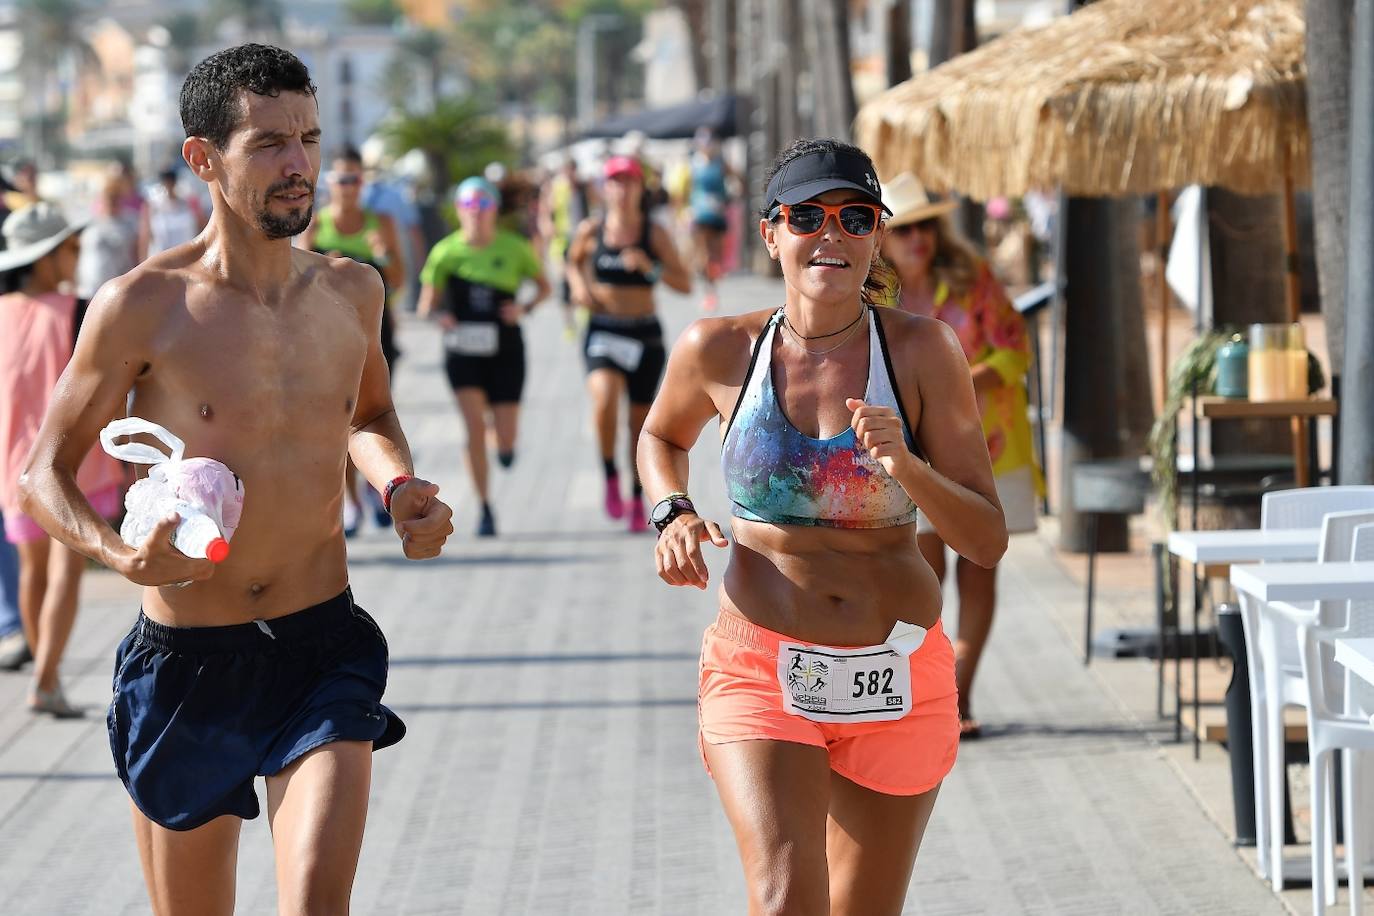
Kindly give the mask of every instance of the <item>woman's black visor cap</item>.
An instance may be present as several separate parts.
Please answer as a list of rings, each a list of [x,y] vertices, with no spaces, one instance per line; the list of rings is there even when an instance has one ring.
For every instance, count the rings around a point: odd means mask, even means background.
[[[863,156],[840,150],[826,150],[803,155],[787,163],[770,180],[765,193],[765,209],[770,210],[780,204],[792,205],[806,201],[826,192],[839,189],[850,189],[865,195],[891,216],[891,212],[882,202],[880,185],[874,170]]]

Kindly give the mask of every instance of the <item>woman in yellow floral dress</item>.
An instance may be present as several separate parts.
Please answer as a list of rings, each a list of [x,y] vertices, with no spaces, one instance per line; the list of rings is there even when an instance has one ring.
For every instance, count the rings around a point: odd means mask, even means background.
[[[938,318],[953,327],[969,361],[995,477],[1009,533],[1032,531],[1036,527],[1035,502],[1045,486],[1034,454],[1028,414],[1025,381],[1030,355],[1025,323],[986,264],[953,229],[948,217],[955,203],[930,199],[913,176],[907,172],[884,184],[884,199],[893,213],[881,253],[893,268],[900,286],[891,304],[912,313]],[[991,627],[996,601],[996,569],[986,569],[959,557],[955,565],[960,610],[955,648],[961,736],[972,739],[980,734],[980,725],[971,712],[971,693],[975,673]],[[921,517],[918,527],[918,546],[942,582],[946,573],[946,549],[940,534]]]

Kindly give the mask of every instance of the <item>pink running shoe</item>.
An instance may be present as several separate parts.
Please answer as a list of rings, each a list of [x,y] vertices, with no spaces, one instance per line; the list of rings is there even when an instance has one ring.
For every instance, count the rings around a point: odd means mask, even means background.
[[[713,291],[705,294],[701,302],[701,308],[703,312],[709,313],[713,313],[719,308],[719,300],[716,293]]]
[[[610,518],[619,520],[625,516],[625,506],[617,475],[613,475],[606,478],[605,505],[605,511]]]
[[[642,533],[648,529],[648,524],[644,505],[642,500],[638,498],[633,498],[630,503],[630,507],[628,529],[630,533]]]

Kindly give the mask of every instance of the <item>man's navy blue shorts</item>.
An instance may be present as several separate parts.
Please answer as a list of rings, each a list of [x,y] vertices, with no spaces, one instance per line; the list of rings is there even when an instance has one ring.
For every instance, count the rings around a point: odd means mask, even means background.
[[[142,614],[117,650],[113,700],[106,720],[117,771],[138,808],[153,821],[172,830],[191,830],[227,813],[251,820],[259,814],[254,777],[275,775],[310,750],[334,740],[372,741],[374,750],[396,743],[405,735],[404,722],[381,703],[388,672],[388,647],[376,622],[353,602],[351,591],[304,610],[270,620],[222,627],[177,628],[159,624]]]

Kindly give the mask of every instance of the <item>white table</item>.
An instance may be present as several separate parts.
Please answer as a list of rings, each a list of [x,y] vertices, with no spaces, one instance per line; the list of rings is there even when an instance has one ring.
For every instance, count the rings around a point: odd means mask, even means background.
[[[1230,578],[1233,586],[1262,602],[1284,601],[1289,602],[1356,600],[1374,600],[1374,561],[1344,563],[1338,562],[1325,563],[1303,562],[1261,565],[1232,565]]]
[[[1178,531],[1170,533],[1167,545],[1170,553],[1194,564],[1225,564],[1273,561],[1315,561],[1318,557],[1321,528],[1267,530],[1262,529],[1211,530],[1207,531]]]
[[[1201,607],[1197,567],[1209,564],[1314,561],[1318,558],[1321,528],[1299,528],[1295,529],[1241,529],[1170,532],[1166,545],[1169,553],[1190,563],[1194,568],[1193,639],[1197,639]],[[1200,697],[1197,653],[1194,651],[1193,669],[1194,756],[1200,756]],[[1176,659],[1175,724],[1176,741],[1181,737],[1181,710],[1182,666],[1181,651]],[[1161,664],[1157,703],[1162,713],[1163,668],[1162,633],[1161,630]]]
[[[1370,684],[1374,684],[1374,638],[1358,638],[1356,639],[1339,639],[1334,641],[1336,661]]]
[[[1230,575],[1231,584],[1239,592],[1260,602],[1280,601],[1294,603],[1328,600],[1374,600],[1374,562],[1296,562],[1261,565],[1232,565]],[[1261,793],[1267,791],[1268,776],[1261,763],[1262,755],[1257,747],[1255,763],[1257,802],[1257,817],[1265,818],[1267,805],[1259,803]],[[1265,851],[1261,845],[1260,856],[1261,872],[1268,874]],[[1260,827],[1260,844],[1272,844],[1273,837],[1265,838],[1265,829]],[[1256,743],[1260,741],[1260,725],[1255,722]],[[1282,856],[1280,846],[1271,850],[1271,856]],[[1281,804],[1271,796],[1273,805]],[[1369,661],[1374,667],[1374,657]]]

